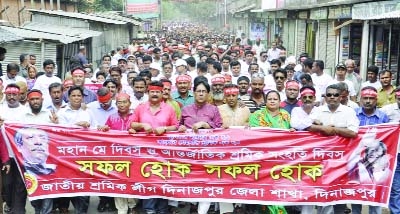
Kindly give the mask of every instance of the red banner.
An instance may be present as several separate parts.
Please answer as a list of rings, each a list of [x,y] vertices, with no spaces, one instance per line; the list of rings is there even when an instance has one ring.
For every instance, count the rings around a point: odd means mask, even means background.
[[[91,91],[95,93],[96,94],[99,88],[100,90],[100,88],[104,86],[102,84],[94,83],[90,83],[92,84],[87,84],[83,85],[86,86],[84,87]]]
[[[30,200],[52,197],[89,195],[146,198],[160,197],[185,201],[212,201],[266,204],[297,204],[324,205],[340,203],[355,203],[369,205],[387,206],[392,181],[396,163],[399,125],[383,125],[360,128],[358,137],[352,139],[335,136],[327,137],[307,132],[292,132],[268,129],[243,129],[203,130],[199,133],[172,133],[161,136],[141,134],[130,135],[125,132],[112,131],[108,132],[53,126],[44,126],[21,124],[5,124],[6,141],[11,144],[25,177],[26,184]]]

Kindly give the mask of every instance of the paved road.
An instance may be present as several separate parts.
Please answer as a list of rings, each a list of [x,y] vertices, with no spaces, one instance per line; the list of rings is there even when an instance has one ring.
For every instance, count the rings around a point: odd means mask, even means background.
[[[97,207],[99,200],[99,198],[97,197],[90,197],[90,204],[88,212],[88,214],[117,214],[117,212],[106,212],[100,213],[97,211]],[[184,207],[186,208],[179,209],[179,214],[190,214],[190,206],[188,205]],[[27,209],[27,214],[34,214],[34,210],[30,204],[31,203],[27,202],[26,211]],[[363,205],[363,210],[362,214],[368,214],[368,207],[364,206]],[[388,209],[383,209],[383,210],[382,214],[389,214],[389,213]],[[72,203],[69,208],[71,214],[73,214],[73,208]],[[144,214],[144,212],[140,212],[140,214]],[[347,206],[350,207],[350,206],[351,205]],[[58,214],[58,213],[59,212],[55,213]]]

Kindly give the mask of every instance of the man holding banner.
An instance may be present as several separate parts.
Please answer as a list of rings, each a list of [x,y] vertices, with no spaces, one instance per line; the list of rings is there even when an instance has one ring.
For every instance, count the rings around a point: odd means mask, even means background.
[[[131,127],[129,130],[130,133],[135,133],[140,131],[144,131],[149,134],[153,133],[157,135],[161,135],[169,131],[173,131],[177,130],[179,123],[177,118],[175,112],[171,106],[163,102],[163,84],[159,81],[154,81],[149,84],[148,88],[149,96],[149,101],[140,105],[135,109],[133,122],[131,123]],[[168,214],[168,200],[159,198],[153,198],[149,199],[143,199],[143,207],[147,214],[153,214],[157,213],[162,214]]]
[[[7,147],[9,153],[10,159],[10,172],[2,174],[3,179],[4,193],[4,197],[5,203],[2,210],[17,213],[24,213],[25,211],[26,200],[27,194],[25,186],[21,176],[20,175],[17,167],[17,163],[15,158],[15,154],[13,151],[9,141],[6,141]],[[4,92],[5,96],[6,103],[2,105],[0,110],[1,114],[1,120],[6,122],[15,121],[20,121],[21,113],[26,111],[26,107],[21,105],[19,101],[19,95],[20,89],[18,85],[12,83],[7,85]]]
[[[354,110],[352,108],[345,106],[340,103],[340,94],[341,92],[336,84],[332,84],[334,85],[330,85],[326,88],[325,99],[326,105],[321,106],[315,109],[310,115],[311,118],[316,126],[330,127],[331,133],[330,135],[338,135],[342,137],[353,138],[357,136],[359,125],[359,121]],[[336,204],[338,205],[330,206],[318,207],[318,214],[326,214],[335,212],[336,213],[344,213],[346,209],[346,205],[342,204]],[[313,132],[313,129],[309,130]]]
[[[120,93],[116,95],[116,104],[119,112],[110,115],[106,120],[105,125],[96,127],[98,130],[103,131],[116,130],[125,131],[129,128],[132,121],[133,121],[134,117],[133,113],[130,112],[130,106],[131,104],[129,95],[124,93]],[[135,214],[134,208],[136,207],[137,199],[129,198],[115,197],[113,202],[113,204],[115,200],[115,206],[118,211],[118,214]],[[101,204],[101,198],[100,201]]]
[[[389,208],[392,213],[400,213],[400,163],[399,159],[400,157],[400,153],[398,153],[397,156],[397,165],[395,169],[394,175],[391,192],[390,195]],[[394,90],[396,102],[391,104],[385,105],[381,108],[381,112],[382,111],[389,117],[389,121],[391,122],[398,123],[400,120],[400,87],[398,87]],[[398,152],[400,151],[398,147]]]

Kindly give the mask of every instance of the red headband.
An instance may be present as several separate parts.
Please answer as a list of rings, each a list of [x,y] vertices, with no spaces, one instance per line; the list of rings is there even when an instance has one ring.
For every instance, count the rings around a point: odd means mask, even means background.
[[[171,83],[169,82],[162,82],[165,88],[166,87],[171,87]]]
[[[73,85],[73,81],[71,80],[68,80],[64,81],[63,85],[64,87],[71,86]]]
[[[302,96],[304,96],[306,94],[313,94],[311,95],[315,96],[315,92],[312,90],[310,89],[306,89],[304,90],[299,94]]]
[[[299,84],[297,82],[293,81],[288,81],[286,84],[286,88],[293,87],[297,88],[298,90],[299,88]]]
[[[150,85],[149,87],[148,85],[148,91],[162,91],[163,89],[163,87]]]
[[[9,87],[5,89],[5,94],[19,94],[20,90],[18,88],[14,87]]]
[[[232,88],[225,88],[224,90],[224,94],[227,95],[238,95],[239,93],[239,89],[234,87],[230,87]]]
[[[32,92],[27,95],[28,100],[29,99],[33,97],[42,97],[42,94],[40,92],[34,91],[36,92]]]
[[[125,98],[128,100],[130,100],[130,96],[128,94],[124,93],[120,93],[116,95],[116,100],[117,100]]]
[[[225,84],[225,78],[223,77],[216,77],[212,78],[211,82],[213,83],[211,84]]]
[[[373,97],[377,97],[377,92],[373,91],[375,90],[369,89],[364,89],[366,90],[362,90],[361,93],[361,97],[366,97],[364,96]]]
[[[109,101],[112,97],[112,93],[110,92],[108,93],[107,94],[103,96],[99,96],[99,95],[97,96],[99,103],[105,103]]]
[[[191,77],[188,75],[179,75],[176,79],[176,83],[187,82],[191,82]]]
[[[224,79],[227,81],[231,81],[232,80],[232,76],[228,74],[226,75],[224,75]]]
[[[75,70],[72,74],[72,76],[80,75],[84,75],[86,73],[82,70],[78,69],[79,70]]]

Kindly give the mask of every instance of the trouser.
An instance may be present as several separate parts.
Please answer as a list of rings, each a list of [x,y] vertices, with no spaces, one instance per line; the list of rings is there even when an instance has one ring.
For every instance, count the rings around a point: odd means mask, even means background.
[[[12,213],[21,214],[25,213],[25,208],[27,196],[27,193],[25,185],[22,177],[17,167],[17,164],[14,158],[10,158],[10,171],[7,175],[2,169],[2,175],[4,191],[4,198],[6,203],[11,209]]]
[[[126,214],[129,208],[135,208],[137,203],[137,199],[131,198],[120,198],[116,197],[118,198],[114,198],[116,208],[118,209],[118,214]]]
[[[226,213],[230,213],[234,211],[234,208],[233,203],[229,203],[219,202],[218,204],[220,212],[220,214]],[[198,207],[198,214],[207,214],[208,211],[210,207],[211,203],[212,202],[199,202]],[[217,207],[217,204],[216,205]]]
[[[89,196],[76,196],[78,197],[73,197],[72,196],[71,201],[74,207],[75,213],[76,214],[86,214],[88,210],[90,198]]]
[[[382,208],[379,206],[368,206],[369,212],[369,214],[381,214],[382,212]],[[358,204],[353,204],[351,205],[352,209],[352,214],[362,214],[362,205]]]
[[[99,205],[101,204],[107,207],[115,207],[114,197],[100,196],[99,197]],[[109,206],[106,206],[107,205]]]
[[[157,213],[162,214],[167,214],[168,212],[168,200],[166,199],[157,198],[153,198],[151,199],[145,199],[141,202],[143,202],[143,208],[146,212],[148,214],[153,214]]]
[[[335,204],[337,205],[323,206],[324,207],[318,206],[317,209],[317,214],[343,214],[347,208],[346,204]]]
[[[199,202],[198,205],[198,214],[207,214],[208,211],[210,207],[211,203],[212,202]]]
[[[49,198],[50,199],[41,199],[32,201],[31,204],[34,208],[35,210],[35,214],[50,214],[52,212],[53,206],[53,199]]]
[[[309,214],[313,213],[314,207],[313,205],[302,205],[301,208],[301,214]]]
[[[389,207],[390,211],[392,214],[396,214],[400,213],[400,152],[397,156],[397,165],[394,174],[393,182],[392,184],[389,202]]]
[[[64,209],[68,209],[69,207],[69,206],[71,199],[70,197],[63,197],[61,198],[57,198],[53,199],[53,204],[57,205],[56,206],[55,208],[59,208],[60,210],[64,208]]]

